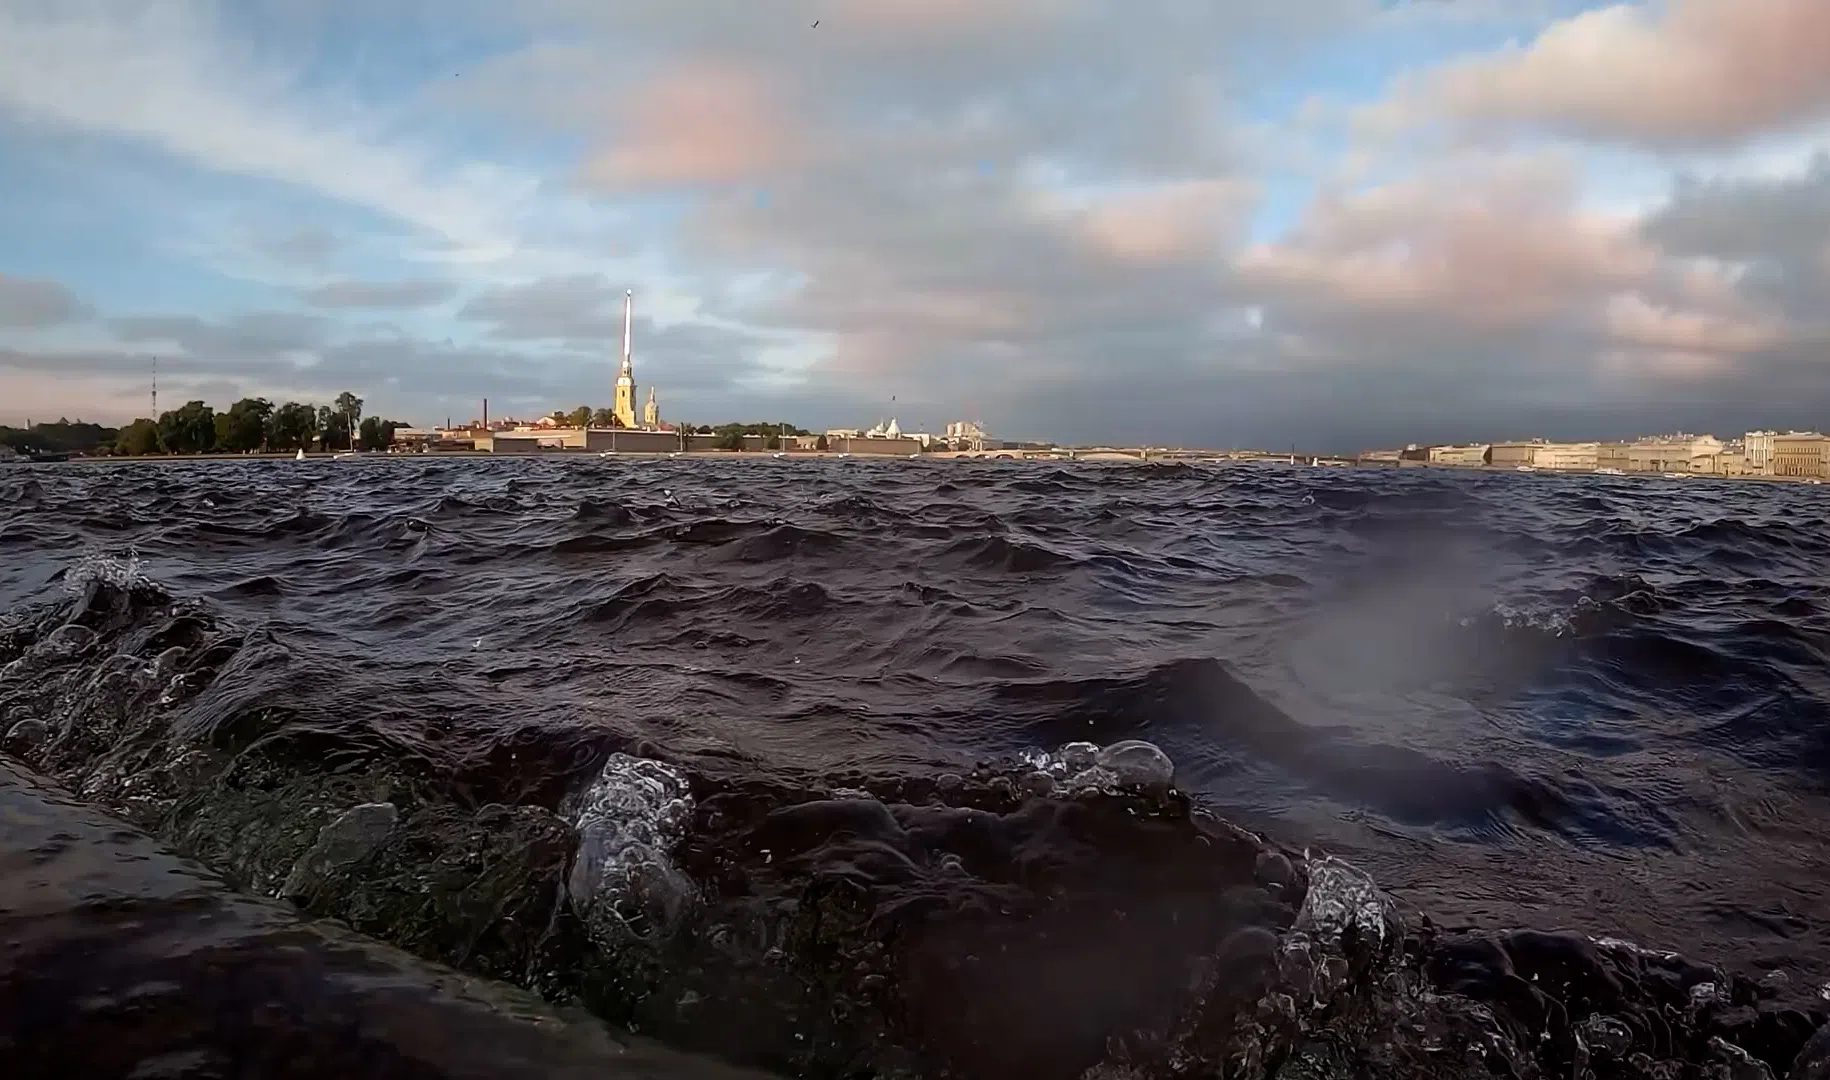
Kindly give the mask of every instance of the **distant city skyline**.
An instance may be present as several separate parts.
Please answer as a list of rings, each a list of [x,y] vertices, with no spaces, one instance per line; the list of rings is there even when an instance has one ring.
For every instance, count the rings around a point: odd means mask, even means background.
[[[767,4],[329,0],[114,0],[0,5],[0,422],[64,415],[118,424],[143,414],[154,356],[162,401],[326,400],[349,388],[387,414],[429,424],[486,397],[519,414],[601,400],[619,358],[624,290],[637,292],[637,366],[669,418],[790,416],[815,429],[887,420],[891,395],[905,427],[976,418],[998,433],[1081,442],[1358,447],[1530,431],[1550,438],[1625,437],[1652,427],[1818,426],[1830,413],[1830,75],[1830,5],[1820,0],[1240,0],[1166,11],[1158,5],[796,0]]]

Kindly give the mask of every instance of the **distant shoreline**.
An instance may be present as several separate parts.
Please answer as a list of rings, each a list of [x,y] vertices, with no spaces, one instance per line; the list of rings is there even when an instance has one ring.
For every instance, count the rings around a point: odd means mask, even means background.
[[[472,449],[405,453],[359,452],[359,459],[591,458],[644,459],[676,458],[762,460],[854,458],[889,461],[927,460],[940,461],[1007,460],[1037,463],[1108,463],[1131,460],[1141,464],[1187,463],[1244,465],[1285,464],[1286,454],[1269,455],[1259,458],[1229,458],[1192,451],[1154,452],[1147,458],[1137,451],[1111,450],[1080,452],[1077,457],[1025,457],[1036,451],[945,451],[912,455],[857,452],[800,450],[768,451],[697,450],[687,451],[629,451],[607,454],[578,450],[554,450],[502,453]],[[268,452],[248,454],[232,453],[126,456],[71,456],[64,464],[177,463],[215,461],[297,461],[295,453]],[[1516,467],[1419,462],[1335,460],[1342,462],[1327,468],[1384,469],[1419,469],[1474,473],[1517,473]],[[1710,473],[1688,473],[1682,479],[1807,484],[1820,478],[1751,474],[1734,476]],[[1602,474],[1595,470],[1538,468],[1522,475],[1601,476],[1623,479],[1680,479],[1659,473],[1641,472]],[[307,461],[335,460],[349,451],[308,452]],[[9,464],[36,464],[25,459],[0,462],[0,470]]]
[[[117,464],[145,462],[262,461],[298,461],[294,452],[175,454],[123,456],[112,455],[72,456],[64,463]],[[355,456],[362,459],[539,458],[590,458],[607,456],[597,452],[577,450],[525,451],[506,453],[472,450],[446,450],[431,452],[359,452]],[[618,458],[717,458],[772,459],[776,451],[622,451],[608,456]],[[844,456],[890,460],[908,460],[911,455],[856,452],[792,450],[779,452],[788,458],[835,458]],[[349,451],[307,452],[305,460],[335,460]],[[950,453],[927,453],[918,456],[925,459],[955,460],[955,455]],[[20,459],[17,464],[33,464],[30,460]]]

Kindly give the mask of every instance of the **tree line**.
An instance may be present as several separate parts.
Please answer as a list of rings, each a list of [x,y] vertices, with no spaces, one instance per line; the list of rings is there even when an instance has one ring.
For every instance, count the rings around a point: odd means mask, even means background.
[[[112,446],[118,434],[118,429],[97,424],[60,418],[57,422],[31,424],[23,428],[18,428],[0,425],[0,443],[21,454],[38,453],[92,453]]]
[[[765,447],[770,450],[781,449],[781,437],[786,436],[805,436],[812,433],[798,426],[780,423],[729,423],[712,427],[708,426],[698,429],[699,434],[712,434],[718,437],[715,445],[720,449],[743,450],[745,437],[765,437]],[[825,450],[825,438],[822,434],[817,449]]]
[[[813,433],[799,426],[778,422],[734,422],[714,426],[708,425],[675,424],[674,430],[692,434],[716,434],[724,436],[742,435],[774,437],[785,435],[805,436]],[[559,425],[575,428],[624,428],[623,424],[611,408],[580,405],[569,411],[557,410],[548,415]]]
[[[624,426],[613,410],[607,407],[594,408],[587,405],[580,405],[569,412],[561,410],[556,410],[550,414],[551,419],[563,426],[578,428],[620,428]]]
[[[717,425],[674,424],[674,430],[686,434],[717,435],[719,449],[742,450],[744,436],[765,437],[769,449],[779,449],[781,436],[809,436],[811,432],[799,426],[780,422],[731,422]],[[620,429],[624,426],[611,408],[580,405],[570,411],[556,410],[548,415],[559,425],[576,428]],[[824,435],[820,439],[819,449],[826,449]]]
[[[0,443],[22,453],[43,452],[139,456],[163,454],[286,452],[297,450],[389,450],[402,423],[362,415],[364,401],[346,390],[330,406],[291,402],[277,404],[265,398],[243,398],[221,413],[202,400],[193,400],[153,418],[140,418],[119,429],[66,419],[19,428],[0,427]],[[680,432],[717,436],[721,449],[741,450],[746,436],[765,438],[768,449],[780,449],[782,436],[807,436],[814,434],[801,426],[778,422],[733,422],[716,425],[675,424]],[[553,419],[571,426],[620,427],[611,409],[581,406],[569,412],[554,411]],[[816,448],[827,449],[822,434]]]
[[[243,398],[220,414],[204,401],[193,400],[154,419],[140,418],[122,429],[116,443],[115,452],[128,455],[311,450],[385,450],[393,446],[395,430],[406,425],[377,417],[362,417],[364,400],[345,390],[331,404],[315,406],[297,402],[276,403],[264,398]]]
[[[330,406],[290,402],[278,404],[261,397],[241,399],[221,413],[202,400],[192,400],[155,418],[139,418],[119,429],[61,419],[55,424],[35,424],[23,429],[0,428],[0,441],[23,453],[42,452],[128,455],[278,452],[304,450],[385,450],[393,446],[395,430],[406,425],[377,417],[362,417],[363,400],[346,390]]]

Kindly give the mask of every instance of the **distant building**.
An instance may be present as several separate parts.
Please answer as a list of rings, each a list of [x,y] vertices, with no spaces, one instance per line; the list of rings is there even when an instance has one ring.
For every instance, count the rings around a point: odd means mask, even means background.
[[[1535,467],[1550,470],[1592,471],[1598,467],[1600,443],[1595,442],[1578,442],[1574,443],[1545,443],[1538,446],[1531,462]]]
[[[1738,477],[1755,475],[1748,463],[1744,443],[1731,443],[1725,447],[1721,453],[1717,455],[1711,470],[1714,474],[1727,477]]]
[[[1712,471],[1712,463],[1725,447],[1721,440],[1711,435],[1694,435],[1679,433],[1636,440],[1629,446],[1627,471],[1640,472],[1664,472],[1703,473]]]
[[[1497,468],[1517,468],[1523,466],[1534,466],[1538,449],[1543,445],[1542,440],[1496,443],[1491,445],[1487,463]]]
[[[1830,472],[1830,436],[1813,432],[1793,432],[1773,437],[1769,475],[1806,478],[1825,478]]]
[[[1428,449],[1428,461],[1433,464],[1461,466],[1480,466],[1489,463],[1490,444],[1465,444],[1467,445],[1433,446]]]
[[[625,328],[621,364],[615,386],[612,411],[621,427],[631,429],[637,426],[632,358],[632,290],[626,290],[625,305]]]
[[[828,437],[828,447],[831,452],[862,454],[878,454],[902,456],[919,453],[923,447],[914,439],[899,437],[894,438],[867,434],[860,437],[844,436]]]
[[[644,406],[643,419],[643,426],[651,430],[660,430],[661,424],[658,403],[656,396],[655,388],[651,386],[648,400]]]
[[[1630,464],[1631,452],[1631,442],[1604,442],[1597,445],[1597,453],[1596,468],[1616,470],[1623,472],[1627,470]]]
[[[1750,431],[1744,436],[1743,444],[1747,468],[1753,475],[1765,475],[1771,471],[1776,431]]]

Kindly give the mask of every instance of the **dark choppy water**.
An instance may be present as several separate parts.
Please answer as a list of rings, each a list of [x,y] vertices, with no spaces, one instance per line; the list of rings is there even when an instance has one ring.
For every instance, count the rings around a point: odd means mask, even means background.
[[[1830,524],[1821,488],[1640,479],[1304,469],[538,458],[9,467],[0,481],[0,710],[11,752],[238,882],[438,958],[744,1062],[811,1075],[1179,1075],[1225,1057],[1242,1074],[1329,1075],[1325,1050],[1392,1021],[1351,1005],[1353,979],[1412,1010],[1460,994],[1488,1011],[1418,1022],[1420,1053],[1555,1075],[1736,1059],[1727,1038],[1782,1070],[1815,1022],[1830,964]],[[1149,740],[1173,760],[1176,794],[1154,787],[1148,759],[1085,773],[1069,744]],[[1343,966],[1281,1013],[1273,989],[1309,963]],[[1396,900],[1371,917],[1354,866]]]

